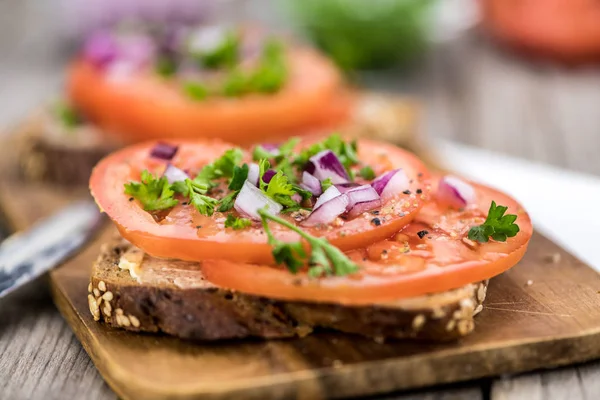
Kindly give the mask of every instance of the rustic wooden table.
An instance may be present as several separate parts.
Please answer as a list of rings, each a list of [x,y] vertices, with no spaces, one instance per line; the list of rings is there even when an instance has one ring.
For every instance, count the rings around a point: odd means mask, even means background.
[[[531,63],[497,50],[484,40],[471,34],[438,47],[421,70],[410,77],[367,78],[370,87],[406,91],[420,97],[425,105],[423,132],[432,140],[444,137],[526,158],[600,175],[600,111],[600,70],[596,68],[569,70],[560,67]],[[115,395],[104,382],[71,330],[52,304],[43,278],[0,302],[0,399],[116,399]],[[6,130],[42,101],[52,98],[60,89],[64,64],[68,54],[61,44],[52,7],[56,2],[0,0],[0,128]],[[583,365],[516,376],[509,376],[404,394],[387,395],[384,399],[600,399],[600,361]]]

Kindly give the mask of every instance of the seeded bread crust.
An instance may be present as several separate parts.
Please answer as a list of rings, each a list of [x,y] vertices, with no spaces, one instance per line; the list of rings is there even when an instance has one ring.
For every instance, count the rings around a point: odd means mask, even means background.
[[[160,332],[186,339],[201,340],[215,340],[251,337],[274,338],[303,337],[317,328],[330,329],[367,336],[379,341],[389,338],[407,338],[432,341],[452,341],[468,334],[474,329],[474,316],[481,311],[487,288],[488,281],[468,285],[462,288],[442,293],[370,306],[346,306],[334,304],[280,301],[241,293],[216,287],[200,277],[194,288],[182,288],[175,284],[177,276],[173,277],[172,283],[155,285],[140,283],[130,276],[129,272],[118,267],[121,255],[132,246],[121,238],[106,243],[94,265],[90,284],[88,288],[88,301],[93,318],[110,326],[138,332]]]

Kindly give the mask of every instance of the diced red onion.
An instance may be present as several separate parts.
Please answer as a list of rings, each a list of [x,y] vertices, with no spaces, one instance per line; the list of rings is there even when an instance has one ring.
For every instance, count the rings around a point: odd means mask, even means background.
[[[302,201],[302,196],[298,193],[294,193],[291,197],[292,200],[298,203],[301,203]]]
[[[348,197],[344,194],[339,194],[339,195],[323,203],[314,209],[307,219],[300,223],[304,226],[314,226],[322,224],[327,224],[332,222],[339,216],[345,212],[348,205]],[[335,187],[331,186],[328,191]]]
[[[118,56],[119,60],[126,62],[136,68],[136,69],[150,65],[155,57],[157,48],[155,43],[150,37],[143,35],[130,35],[119,38],[119,54]]]
[[[255,163],[251,163],[249,166],[248,177],[247,175],[247,180],[255,186],[258,186],[259,172],[259,165]]]
[[[330,178],[333,184],[345,183],[349,181],[349,177],[344,167],[335,154],[330,150],[325,150],[310,158],[306,170],[317,178],[322,181],[328,178]]]
[[[276,171],[270,169],[265,171],[262,178],[263,182],[268,184],[271,180],[276,174]]]
[[[314,196],[318,196],[322,194],[322,189],[321,182],[315,177],[308,172],[304,171],[302,175],[302,183],[299,185],[304,189],[310,191]]]
[[[475,191],[471,185],[456,177],[455,176],[447,175],[440,180],[436,194],[438,200],[456,208],[461,208],[466,206],[469,204],[474,202],[475,198]]]
[[[234,204],[234,208],[240,213],[249,217],[255,220],[260,220],[261,218],[257,211],[260,209],[264,209],[271,214],[276,215],[280,213],[283,207],[283,206],[269,197],[262,191],[248,181],[245,182],[238,195]]]
[[[354,183],[351,182],[347,183],[333,185],[342,193],[345,193],[360,186],[358,183]]]
[[[367,211],[372,210],[381,206],[381,202],[380,197],[377,193],[374,188],[367,184],[352,189],[346,192],[346,196],[348,196],[349,202],[347,209],[348,215],[349,218],[353,218]]]
[[[86,41],[83,48],[83,57],[89,62],[98,67],[102,68],[117,58],[119,51],[118,44],[113,35],[106,31],[100,31],[91,35]]]
[[[334,186],[330,186],[321,196],[319,196],[314,206],[314,209],[318,208],[319,206],[332,199],[341,195],[340,191]]]
[[[183,181],[184,181],[189,178],[189,177],[187,173],[171,164],[168,164],[163,174],[167,179],[169,183],[169,184],[173,184],[174,182]]]
[[[178,150],[178,146],[162,142],[158,142],[151,150],[150,155],[152,157],[168,161],[172,160]]]
[[[398,169],[387,172],[375,179],[371,184],[380,196],[382,201],[385,201],[401,193],[410,187],[409,179],[403,169]]]
[[[266,150],[273,155],[276,156],[280,154],[279,147],[278,145],[271,143],[265,143],[260,145],[262,148]]]

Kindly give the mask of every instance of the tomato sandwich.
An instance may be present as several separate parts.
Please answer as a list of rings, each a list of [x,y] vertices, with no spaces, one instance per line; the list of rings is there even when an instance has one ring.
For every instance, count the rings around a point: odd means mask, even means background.
[[[321,328],[363,335],[379,340],[390,338],[410,338],[443,341],[462,337],[474,329],[474,316],[482,310],[489,279],[514,266],[523,257],[532,233],[532,224],[525,210],[507,194],[451,175],[432,175],[415,155],[387,143],[363,139],[353,140],[335,134],[327,137],[293,138],[279,144],[263,143],[245,149],[217,140],[174,140],[136,144],[107,156],[94,169],[89,186],[99,208],[109,216],[120,233],[104,246],[94,266],[87,297],[94,320],[132,331],[161,332],[187,339],[212,340],[251,337],[276,338],[303,336]]]

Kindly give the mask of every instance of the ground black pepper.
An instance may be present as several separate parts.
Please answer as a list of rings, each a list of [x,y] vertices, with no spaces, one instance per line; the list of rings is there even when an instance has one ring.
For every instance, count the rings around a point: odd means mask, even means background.
[[[379,218],[374,218],[371,220],[371,224],[372,223],[376,226],[382,225],[381,224],[381,222]]]
[[[426,231],[428,230],[424,230],[417,232],[417,234],[419,237],[421,239],[430,232]]]

